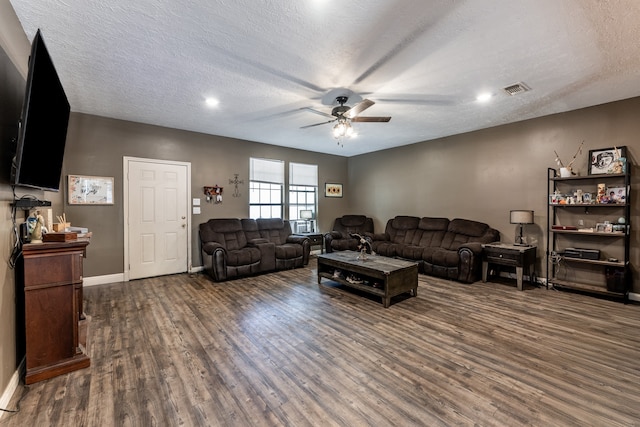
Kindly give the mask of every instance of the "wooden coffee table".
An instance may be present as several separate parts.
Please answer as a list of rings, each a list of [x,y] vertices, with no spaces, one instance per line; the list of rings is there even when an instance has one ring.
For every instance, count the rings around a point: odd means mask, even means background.
[[[376,255],[366,255],[365,259],[359,259],[359,253],[352,251],[340,251],[318,255],[317,265],[318,279],[318,285],[323,277],[353,288],[381,297],[384,307],[388,308],[392,297],[409,291],[413,297],[417,297],[418,275],[417,263],[408,261]],[[341,274],[336,274],[337,269]],[[353,280],[354,277],[360,280]]]

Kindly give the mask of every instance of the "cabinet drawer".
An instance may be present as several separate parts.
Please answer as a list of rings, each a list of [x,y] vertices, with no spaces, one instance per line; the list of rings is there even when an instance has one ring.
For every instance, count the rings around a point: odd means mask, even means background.
[[[50,285],[50,286],[63,284],[82,283],[82,252],[71,253],[48,254],[41,256],[25,256],[24,263],[24,287],[26,288]]]
[[[316,235],[312,236],[309,236],[310,244],[313,245],[318,245],[322,243],[322,236],[320,235]]]

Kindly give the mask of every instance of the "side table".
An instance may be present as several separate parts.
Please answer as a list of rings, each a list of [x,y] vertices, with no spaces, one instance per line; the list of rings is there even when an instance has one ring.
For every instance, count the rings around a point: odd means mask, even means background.
[[[523,289],[523,274],[525,269],[531,280],[531,275],[535,270],[535,266],[537,246],[522,246],[511,244],[499,243],[483,244],[483,251],[482,274],[482,281],[487,282],[488,264],[493,264],[516,267],[517,287],[521,292]]]
[[[309,233],[296,233],[297,235],[301,235],[309,238],[310,244],[310,246],[320,246],[320,253],[324,252],[323,248],[324,250],[323,241],[324,243],[323,234],[321,233],[311,232]]]

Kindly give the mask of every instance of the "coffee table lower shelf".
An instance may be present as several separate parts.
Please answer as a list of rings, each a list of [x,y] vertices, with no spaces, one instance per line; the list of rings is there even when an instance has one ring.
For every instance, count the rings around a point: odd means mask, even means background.
[[[318,284],[322,283],[320,278],[325,278],[354,289],[380,297],[385,308],[389,308],[392,297],[409,292],[413,297],[417,296],[418,277],[417,264],[401,260],[377,256],[372,256],[365,261],[355,259],[358,253],[347,251],[339,253],[322,254],[318,256]],[[376,287],[369,284],[359,283],[353,283],[343,278],[351,274],[355,274],[370,283],[376,283]],[[336,277],[333,272],[337,269],[343,273],[344,277]]]

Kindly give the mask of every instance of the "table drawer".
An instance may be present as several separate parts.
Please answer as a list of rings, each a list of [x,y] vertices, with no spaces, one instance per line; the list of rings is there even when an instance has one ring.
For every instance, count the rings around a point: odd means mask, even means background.
[[[521,253],[505,252],[489,251],[485,255],[487,262],[494,262],[506,264],[509,263],[517,264],[521,258]]]

